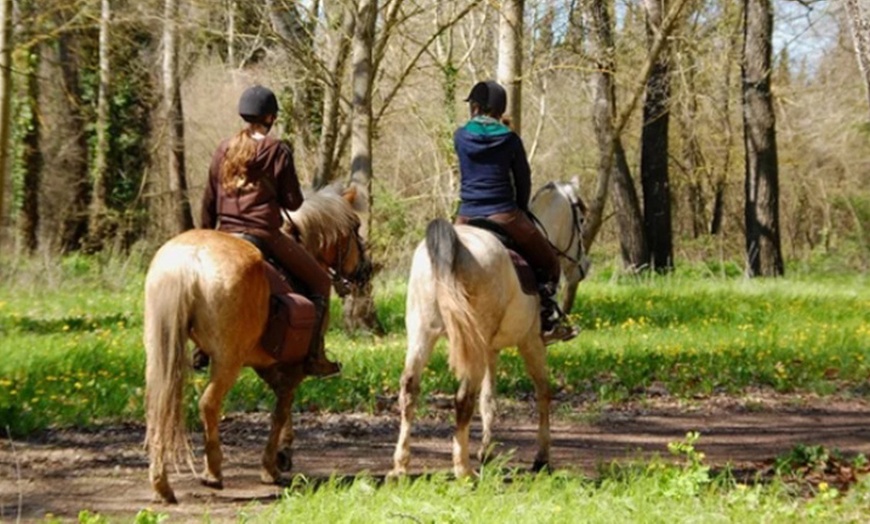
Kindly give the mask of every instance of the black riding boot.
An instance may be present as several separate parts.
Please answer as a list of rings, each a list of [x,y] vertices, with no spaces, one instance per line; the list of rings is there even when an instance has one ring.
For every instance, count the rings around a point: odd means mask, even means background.
[[[330,361],[326,357],[324,343],[325,333],[328,327],[326,320],[328,309],[328,304],[325,298],[319,296],[315,296],[310,298],[315,305],[316,317],[313,333],[308,355],[303,364],[303,369],[307,375],[322,378],[334,376],[339,374],[341,370],[340,364]]]
[[[571,325],[567,324],[567,318],[561,310],[555,300],[555,290],[550,284],[541,284],[538,288],[541,299],[541,323],[542,335],[545,345],[549,345],[557,342],[570,340],[577,336],[579,329]]]

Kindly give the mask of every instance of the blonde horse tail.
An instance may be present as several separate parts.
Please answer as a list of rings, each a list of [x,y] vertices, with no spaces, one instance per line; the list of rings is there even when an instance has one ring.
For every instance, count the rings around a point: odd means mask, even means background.
[[[473,317],[471,305],[468,298],[468,291],[457,276],[457,260],[460,249],[464,249],[452,224],[444,219],[438,218],[429,223],[426,233],[426,244],[434,275],[437,301],[449,342],[449,365],[459,379],[471,379],[473,383],[479,383],[486,368],[487,354],[483,335]]]
[[[185,424],[183,396],[189,364],[187,358],[186,347],[191,321],[196,273],[170,256],[163,259],[167,262],[162,264],[158,253],[146,277],[145,292],[144,341],[147,355],[146,370],[146,410],[147,420],[146,443],[149,450],[151,480],[157,490],[168,500],[174,498],[165,474],[166,456],[170,452],[170,460],[174,462],[180,450],[188,446]]]

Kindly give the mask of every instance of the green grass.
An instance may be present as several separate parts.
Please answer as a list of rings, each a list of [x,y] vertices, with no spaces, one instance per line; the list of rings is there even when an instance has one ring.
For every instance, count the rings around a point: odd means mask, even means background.
[[[750,280],[685,271],[685,276],[619,278],[604,274],[582,284],[573,317],[584,329],[576,340],[549,348],[551,381],[562,393],[587,393],[606,403],[640,397],[653,384],[679,397],[736,392],[760,386],[782,392],[802,391],[867,396],[870,373],[870,286],[864,277],[808,278]],[[142,420],[142,395],[145,359],[141,344],[143,271],[139,268],[75,257],[56,268],[21,270],[31,278],[16,278],[17,284],[0,288],[0,407],[0,427],[22,436],[49,426],[88,425],[105,421]],[[333,328],[327,342],[331,352],[346,365],[342,379],[304,382],[297,395],[297,408],[333,411],[375,410],[379,399],[395,397],[404,357],[404,281],[398,277],[377,282],[376,295],[379,316],[389,334],[383,337],[349,336]],[[270,409],[273,398],[253,372],[246,370],[228,397],[226,411]],[[498,390],[502,396],[518,396],[534,391],[515,350],[508,349],[499,363]],[[442,345],[423,374],[423,394],[455,391]],[[195,374],[192,390],[202,389],[207,376]],[[338,303],[333,302],[333,318],[340,318]]]
[[[510,475],[508,483],[500,474],[486,476],[478,482],[451,481],[442,476],[379,486],[369,478],[358,478],[348,485],[336,479],[319,486],[306,486],[302,480],[296,489],[289,489],[280,502],[264,510],[251,507],[247,513],[252,522],[284,522],[293,521],[358,523],[387,522],[490,523],[494,522],[599,523],[625,522],[642,523],[702,522],[859,522],[868,518],[867,504],[870,498],[866,485],[855,489],[846,496],[835,500],[823,492],[808,500],[792,497],[783,485],[764,486],[726,485],[699,481],[691,472],[674,471],[663,465],[654,463],[624,478],[595,481],[563,473],[535,476],[520,474]]]
[[[551,382],[564,393],[590,393],[600,401],[613,402],[642,397],[653,383],[677,396],[740,392],[750,387],[866,396],[870,342],[870,287],[863,277],[803,275],[777,280],[750,280],[703,271],[679,271],[676,276],[636,278],[616,277],[605,272],[582,284],[573,317],[585,330],[573,342],[550,347]],[[713,476],[689,441],[672,448],[684,459],[676,465],[662,460],[602,468],[595,480],[566,470],[539,476],[503,469],[504,462],[486,466],[477,482],[457,481],[441,474],[383,484],[367,475],[318,481],[299,476],[278,503],[262,506],[255,503],[239,512],[239,521],[264,522],[296,520],[350,522],[744,522],[867,521],[870,486],[866,479],[844,493],[822,484],[797,487],[782,479],[743,486],[725,473]],[[142,267],[76,257],[56,267],[17,268],[0,276],[0,375],[0,428],[23,436],[51,426],[88,426],[106,421],[143,420]],[[404,283],[401,277],[379,281],[375,291],[379,317],[389,334],[381,338],[330,331],[327,345],[346,366],[341,379],[304,382],[297,395],[297,409],[376,410],[379,399],[395,397],[404,356]],[[251,371],[246,370],[224,404],[227,411],[270,409],[272,397]],[[524,396],[533,390],[515,350],[506,350],[499,364],[498,388],[501,396]],[[423,375],[423,394],[455,391],[442,346]],[[194,374],[189,401],[191,409],[206,377]],[[137,522],[159,522],[163,515],[146,509],[135,517]],[[84,512],[80,522],[109,522],[105,517]],[[334,319],[339,317],[338,303],[333,303]]]

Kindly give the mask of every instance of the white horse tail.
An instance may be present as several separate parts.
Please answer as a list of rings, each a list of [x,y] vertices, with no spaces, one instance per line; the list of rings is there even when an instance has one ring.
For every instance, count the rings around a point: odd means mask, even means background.
[[[186,345],[189,334],[197,275],[195,270],[178,259],[185,254],[166,246],[157,253],[146,276],[144,318],[144,343],[147,355],[146,372],[146,409],[147,421],[146,444],[149,450],[152,482],[165,482],[165,454],[170,451],[172,460],[176,459],[178,451],[187,446],[184,412],[183,394],[189,364],[186,352]]]
[[[429,223],[426,233],[426,244],[434,275],[437,302],[449,343],[449,364],[459,379],[470,379],[477,384],[485,372],[487,355],[483,336],[473,318],[467,291],[457,276],[457,260],[460,249],[464,249],[452,224],[443,218],[437,218]]]

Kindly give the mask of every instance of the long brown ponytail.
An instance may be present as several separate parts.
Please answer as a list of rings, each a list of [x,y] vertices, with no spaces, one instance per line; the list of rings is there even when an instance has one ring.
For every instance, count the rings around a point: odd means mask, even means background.
[[[248,164],[255,157],[257,150],[257,141],[250,136],[248,128],[242,130],[230,139],[220,172],[220,182],[223,189],[228,192],[234,192],[248,185]]]

